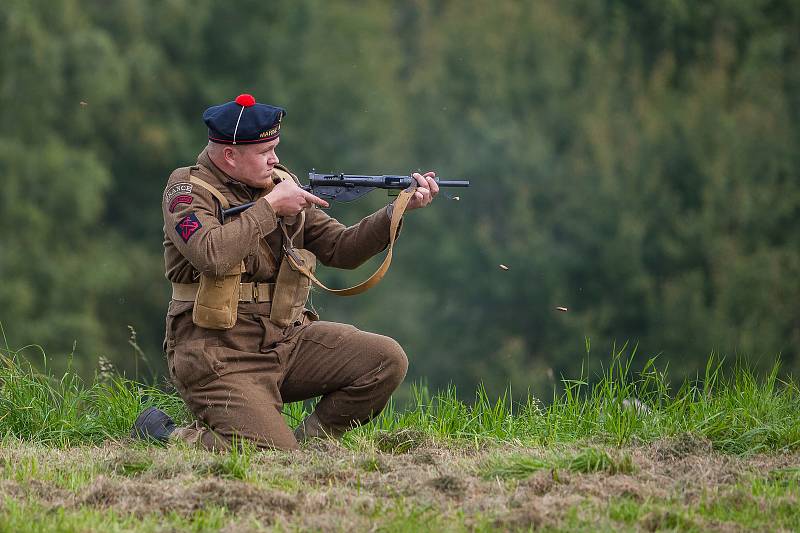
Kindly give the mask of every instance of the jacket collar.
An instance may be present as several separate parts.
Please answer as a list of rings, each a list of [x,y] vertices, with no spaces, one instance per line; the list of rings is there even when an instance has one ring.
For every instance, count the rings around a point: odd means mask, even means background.
[[[205,170],[206,177],[212,177],[214,180],[209,180],[210,184],[219,189],[224,195],[226,192],[236,200],[246,201],[250,201],[256,197],[258,190],[248,186],[236,180],[217,167],[208,155],[207,148],[201,151],[197,158],[197,164]]]

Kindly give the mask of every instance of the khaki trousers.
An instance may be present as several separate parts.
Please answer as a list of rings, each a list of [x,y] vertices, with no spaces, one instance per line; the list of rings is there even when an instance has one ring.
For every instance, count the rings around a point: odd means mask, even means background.
[[[236,327],[225,331],[211,330],[194,326],[190,310],[175,309],[174,301],[167,316],[165,347],[170,375],[179,393],[199,422],[193,426],[176,429],[175,438],[209,449],[227,449],[233,439],[245,438],[260,447],[298,449],[297,439],[285,422],[281,413],[284,402],[293,402],[323,396],[310,418],[328,435],[339,436],[351,428],[368,421],[385,407],[392,393],[405,377],[408,361],[400,344],[388,337],[362,331],[350,325],[314,320],[307,311],[299,321],[284,329],[268,321],[269,304],[240,304]]]

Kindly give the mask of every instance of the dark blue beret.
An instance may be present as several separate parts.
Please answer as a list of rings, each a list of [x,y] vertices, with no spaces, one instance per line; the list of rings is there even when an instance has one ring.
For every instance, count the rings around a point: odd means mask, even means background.
[[[271,141],[279,136],[281,121],[286,112],[283,108],[257,103],[251,94],[241,94],[234,101],[208,108],[203,115],[203,119],[209,129],[208,139],[213,142],[222,144],[257,143]]]

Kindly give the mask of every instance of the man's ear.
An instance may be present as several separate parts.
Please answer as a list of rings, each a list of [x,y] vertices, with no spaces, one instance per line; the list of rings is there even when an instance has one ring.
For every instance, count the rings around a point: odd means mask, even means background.
[[[230,166],[235,168],[236,164],[235,158],[236,152],[234,148],[230,146],[225,146],[223,150],[223,155],[225,160]]]

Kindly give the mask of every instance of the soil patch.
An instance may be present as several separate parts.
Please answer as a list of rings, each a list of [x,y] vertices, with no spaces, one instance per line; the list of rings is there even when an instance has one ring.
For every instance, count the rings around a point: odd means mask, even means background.
[[[281,492],[264,489],[236,480],[208,479],[187,484],[184,480],[171,480],[154,484],[112,479],[105,476],[100,476],[88,487],[74,496],[72,507],[90,506],[102,508],[112,508],[119,512],[130,513],[140,516],[152,513],[166,514],[172,512],[187,516],[198,510],[210,507],[223,507],[232,513],[254,514],[271,524],[275,515],[283,513],[292,514],[297,507],[296,500]]]

